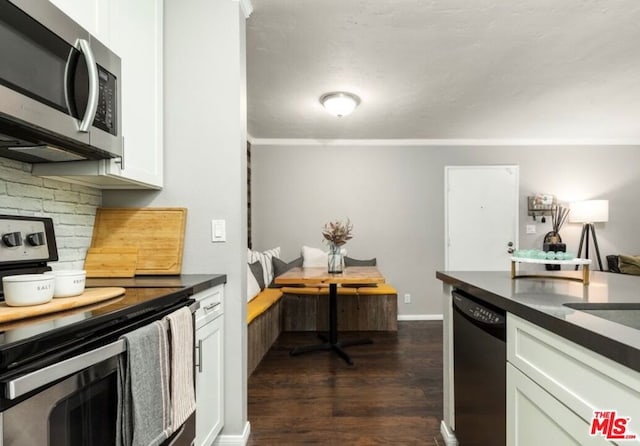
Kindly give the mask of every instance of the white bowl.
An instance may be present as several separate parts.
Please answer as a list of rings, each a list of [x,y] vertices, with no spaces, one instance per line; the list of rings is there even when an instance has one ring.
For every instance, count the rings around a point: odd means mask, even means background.
[[[54,293],[54,276],[43,274],[25,274],[21,275],[7,276],[2,279],[4,293],[5,303],[10,306],[26,306],[43,304],[51,301]]]
[[[53,297],[57,298],[74,296],[82,294],[85,288],[86,276],[86,270],[61,270],[57,271],[49,271],[44,274],[55,277],[55,283]]]

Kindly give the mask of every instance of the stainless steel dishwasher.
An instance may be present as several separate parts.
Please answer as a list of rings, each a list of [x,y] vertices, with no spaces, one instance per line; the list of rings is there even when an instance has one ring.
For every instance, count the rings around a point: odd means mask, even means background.
[[[454,356],[454,384],[455,434],[460,446],[506,446],[506,312],[455,289],[452,293],[453,308]]]

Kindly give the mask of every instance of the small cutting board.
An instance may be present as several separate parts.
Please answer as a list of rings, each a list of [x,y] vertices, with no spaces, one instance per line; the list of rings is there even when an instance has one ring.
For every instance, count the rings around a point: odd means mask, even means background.
[[[91,248],[136,247],[138,251],[136,270],[136,275],[177,275],[181,273],[181,269],[186,221],[186,208],[97,208]]]
[[[84,267],[88,278],[123,277],[134,277],[136,270],[138,254],[138,247],[104,247],[102,248],[90,248],[88,249]]]
[[[55,298],[51,301],[45,304],[19,307],[13,307],[9,306],[4,303],[0,304],[0,323],[33,317],[80,307],[113,298],[124,294],[126,289],[119,287],[106,287],[104,288],[87,288],[81,295],[64,298]]]

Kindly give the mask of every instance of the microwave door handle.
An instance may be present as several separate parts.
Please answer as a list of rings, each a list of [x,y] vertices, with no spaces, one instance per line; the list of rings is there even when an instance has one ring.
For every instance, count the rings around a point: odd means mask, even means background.
[[[76,47],[72,47],[69,52],[69,53],[65,67],[64,76],[64,97],[67,110],[70,115],[72,113],[72,109],[71,102],[72,100],[70,96],[69,85],[71,73],[71,66],[72,58]]]
[[[85,133],[89,131],[95,117],[97,109],[99,97],[99,82],[97,66],[93,52],[88,41],[84,39],[77,39],[75,47],[81,52],[85,59],[88,71],[89,89],[89,94],[85,114],[78,127],[78,130]]]
[[[121,339],[112,343],[93,350],[51,365],[8,381],[3,381],[5,389],[5,398],[12,400],[17,398],[43,386],[70,375],[91,366],[123,353],[126,349],[125,341]]]

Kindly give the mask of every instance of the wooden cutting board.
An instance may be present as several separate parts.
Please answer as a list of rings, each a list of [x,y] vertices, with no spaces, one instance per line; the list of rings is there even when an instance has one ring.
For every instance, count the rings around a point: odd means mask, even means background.
[[[186,221],[186,208],[97,208],[91,248],[103,248],[134,247],[138,249],[138,254],[135,275],[180,275],[181,269]]]
[[[0,304],[0,323],[33,317],[35,316],[67,310],[99,302],[125,294],[125,289],[120,287],[106,287],[104,288],[87,288],[81,295],[64,298],[55,298],[51,301],[45,304],[19,307],[13,307],[9,306],[4,303]]]
[[[138,254],[138,247],[104,247],[102,248],[89,248],[86,257],[84,267],[88,278],[123,277],[134,277],[136,270]]]

